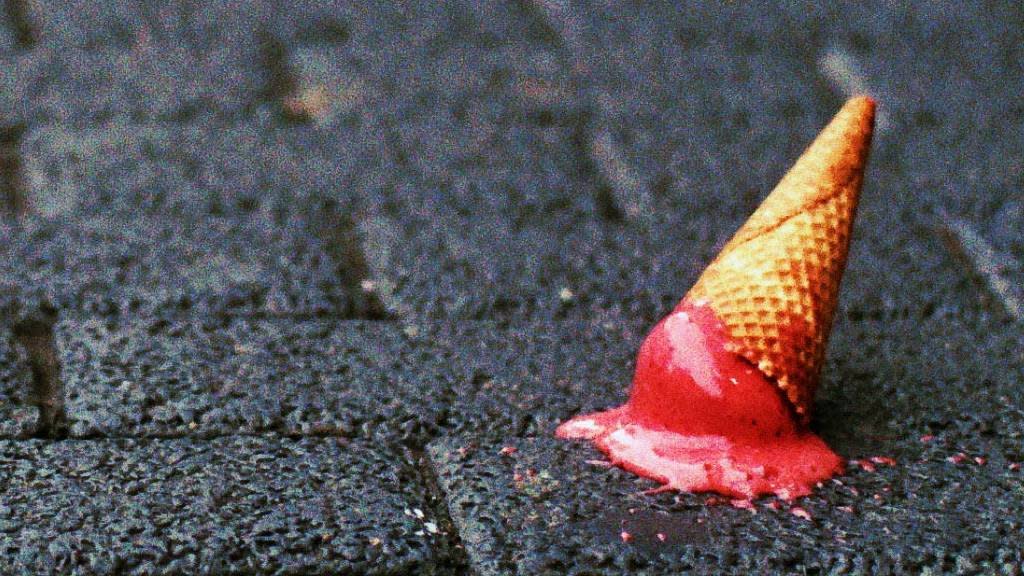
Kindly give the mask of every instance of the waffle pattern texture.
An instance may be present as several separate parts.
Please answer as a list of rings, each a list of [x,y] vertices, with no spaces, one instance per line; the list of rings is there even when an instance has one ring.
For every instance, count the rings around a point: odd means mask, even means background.
[[[735,350],[777,383],[804,422],[809,419],[833,318],[873,130],[875,103],[868,97],[850,99],[699,278],[684,300],[708,304],[715,312],[734,342]]]

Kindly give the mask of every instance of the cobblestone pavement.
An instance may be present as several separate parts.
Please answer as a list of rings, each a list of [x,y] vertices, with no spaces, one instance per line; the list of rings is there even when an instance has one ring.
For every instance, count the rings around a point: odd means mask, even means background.
[[[709,3],[705,6],[548,0],[379,3],[78,0],[6,0],[0,14],[0,574],[463,574],[896,573],[1021,574],[1024,561],[1024,335],[1024,9],[1019,2],[939,3]],[[587,445],[553,439],[554,425],[571,415],[624,401],[636,349],[847,96],[873,94],[882,112],[813,428],[852,463],[846,473],[798,503],[762,500],[743,510],[700,494],[646,493],[654,483],[594,463],[601,455]]]

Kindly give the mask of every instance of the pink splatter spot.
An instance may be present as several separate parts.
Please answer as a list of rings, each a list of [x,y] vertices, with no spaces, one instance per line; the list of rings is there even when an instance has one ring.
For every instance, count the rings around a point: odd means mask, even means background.
[[[730,504],[735,508],[755,511],[753,502],[749,499],[731,499]]]
[[[874,464],[869,460],[865,459],[861,459],[854,462],[863,470],[867,472],[875,472],[876,468]]]
[[[667,538],[665,534],[660,532],[656,534],[657,539],[662,542],[665,542]]]
[[[987,463],[987,459],[983,457],[977,456],[979,457],[974,457],[974,461],[977,465],[982,466],[986,464]]]
[[[795,516],[801,518],[805,520],[811,520],[811,514],[805,509],[801,507],[794,507],[790,509],[790,513]]]
[[[1010,471],[1019,471],[1021,468],[1021,464],[1019,463],[1010,463],[1008,467]]]
[[[625,543],[632,541],[633,537],[630,533],[626,531],[622,531],[620,534],[621,539]]]
[[[514,454],[519,450],[513,446],[505,446],[501,448],[499,454],[505,456]]]
[[[875,464],[889,466],[896,466],[897,463],[896,460],[890,457],[880,456],[875,456],[870,458],[870,461]]]
[[[967,460],[967,455],[961,452],[947,458],[947,461],[957,465],[961,464]]]
[[[854,511],[852,507],[850,506],[838,506],[837,509],[846,513],[848,513],[852,514]]]
[[[925,443],[926,443],[930,442],[935,439],[935,436],[930,434],[925,434],[927,435],[922,435],[920,438],[920,442]]]

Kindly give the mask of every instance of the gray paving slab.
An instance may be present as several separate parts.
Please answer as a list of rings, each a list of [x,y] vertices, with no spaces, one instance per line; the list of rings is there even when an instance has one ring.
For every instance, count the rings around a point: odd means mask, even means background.
[[[448,417],[459,366],[451,366],[450,351],[425,337],[411,337],[400,324],[362,321],[335,322],[278,320],[170,321],[136,319],[119,325],[98,320],[64,321],[57,326],[56,341],[63,364],[66,413],[70,436],[201,436],[272,431],[300,435],[375,436],[416,443],[435,433]]]
[[[1011,190],[1019,186],[1021,174],[1020,142],[1024,111],[1010,97],[1024,89],[1020,72],[1023,11],[1019,5],[1007,4],[987,6],[975,5],[955,16],[934,6],[920,5],[878,10],[874,4],[847,3],[838,8],[805,11],[804,20],[818,31],[819,70],[841,91],[861,87],[887,103],[881,143],[889,148],[886,152],[916,186],[930,191],[927,195],[933,202],[978,224],[992,240],[1005,250],[1013,249],[1019,260],[1019,225],[1009,222],[1017,204]],[[835,17],[840,9],[847,17]]]
[[[977,224],[996,247],[1020,257],[1018,202],[1010,191],[1019,186],[1021,171],[1021,128],[1024,119],[1018,106],[1006,104],[1024,88],[1020,67],[1023,13],[1018,5],[975,6],[955,16],[935,5],[896,6],[883,2],[840,2],[809,9],[799,3],[777,2],[770,9],[762,5],[711,6],[669,11],[662,5],[636,5],[620,9],[590,5],[569,11],[588,33],[578,48],[594,66],[586,77],[606,101],[625,156],[640,174],[656,174],[677,186],[692,181],[693,163],[702,163],[701,150],[735,146],[735,138],[788,154],[785,142],[769,140],[783,136],[779,122],[808,130],[807,120],[826,111],[810,103],[815,97],[837,101],[858,93],[870,93],[880,101],[874,163],[888,165],[908,186],[929,192],[909,195],[922,203],[958,214]],[[701,124],[687,121],[692,113],[718,116],[720,130],[693,130]],[[709,73],[701,83],[685,76],[699,66]],[[708,104],[703,90],[712,90],[723,104]],[[761,178],[773,179],[762,171],[772,164],[753,162]],[[736,107],[747,99],[762,102],[761,106]]]
[[[464,432],[493,435],[497,437],[547,435],[565,418],[581,411],[592,411],[621,402],[632,373],[633,359],[646,329],[635,322],[626,324],[581,322],[572,320],[553,320],[508,325],[491,321],[461,322],[440,326],[430,337],[452,350],[453,364],[460,367],[457,393],[452,400],[452,412],[443,431],[447,434]]]
[[[829,490],[801,506],[811,512],[814,524],[769,509],[774,518],[748,525],[749,514],[734,512],[708,536],[694,537],[689,529],[677,533],[677,541],[700,544],[668,550],[652,546],[652,522],[670,534],[680,521],[692,523],[702,500],[690,500],[684,516],[647,518],[628,524],[648,536],[645,550],[615,541],[618,528],[610,526],[596,536],[592,526],[607,510],[608,483],[603,477],[581,492],[576,470],[564,467],[569,457],[580,463],[597,455],[583,446],[570,455],[545,445],[557,421],[580,411],[613,406],[625,399],[630,353],[644,329],[611,346],[616,355],[594,354],[583,365],[599,368],[606,359],[614,366],[592,377],[578,368],[563,389],[546,378],[544,354],[534,351],[502,363],[500,351],[511,341],[510,350],[532,350],[497,329],[462,361],[477,366],[498,366],[494,396],[494,422],[513,422],[508,429],[543,434],[533,468],[549,472],[539,483],[564,485],[565,501],[527,506],[518,494],[496,510],[492,502],[506,500],[500,482],[504,469],[475,462],[453,469],[446,487],[454,490],[449,507],[467,506],[461,526],[470,557],[483,573],[582,573],[601,572],[675,573],[679,570],[786,573],[799,570],[889,572],[907,570],[1015,572],[1022,552],[1003,536],[1019,528],[1012,519],[1021,505],[1018,474],[1007,467],[1019,466],[1023,419],[1017,391],[1024,375],[1019,328],[977,307],[975,288],[927,233],[915,231],[912,242],[894,240],[905,252],[885,252],[886,240],[877,238],[854,249],[814,425],[842,455],[857,459],[892,455],[901,463],[888,480],[900,497],[884,508],[870,512],[875,491],[886,497],[885,486],[865,477],[841,480],[859,492],[841,497]],[[484,443],[494,454],[514,439],[497,426],[467,440]],[[566,338],[562,347],[551,346],[552,363],[574,367],[573,338]],[[656,504],[623,496],[619,508],[638,508],[642,517]],[[850,504],[863,519],[850,523],[838,507]],[[581,358],[596,347],[586,338],[578,338]],[[626,495],[647,489],[622,478]],[[937,450],[919,439],[927,436],[939,437]],[[525,331],[524,341],[541,343],[536,332]],[[860,222],[876,219],[865,209]],[[592,490],[587,506],[577,502]],[[946,466],[969,467],[948,473]]]
[[[353,574],[436,573],[447,555],[447,537],[416,484],[416,473],[403,463],[402,456],[387,447],[338,439],[288,439],[276,437],[236,437],[202,441],[183,440],[37,441],[1,442],[0,569],[10,574]]]
[[[587,463],[604,458],[586,443],[570,444],[552,438],[556,423],[582,411],[612,407],[626,400],[632,357],[643,329],[607,333],[604,348],[592,340],[596,327],[554,338],[533,326],[496,328],[477,336],[478,345],[464,348],[460,362],[477,367],[478,374],[496,374],[478,403],[494,402],[494,423],[512,422],[437,441],[428,448],[472,565],[482,573],[677,573],[682,571],[738,573],[956,571],[1016,574],[1024,549],[1004,536],[1018,529],[1023,500],[1020,441],[1024,434],[1024,410],[1017,393],[1024,374],[1020,334],[1014,324],[990,320],[979,327],[942,301],[921,308],[896,294],[897,287],[877,284],[874,301],[867,292],[848,301],[836,324],[812,427],[850,463],[846,475],[795,506],[762,501],[756,514],[723,506],[705,508],[705,495],[647,496],[640,494],[656,485],[627,473]],[[895,467],[882,464],[878,457],[895,459]]]
[[[230,216],[264,215],[281,220],[311,205],[314,199],[328,194],[341,201],[348,199],[348,182],[375,162],[376,145],[362,129],[347,127],[332,129],[280,126],[263,113],[225,125],[210,125],[201,120],[175,123],[112,123],[98,127],[78,129],[64,126],[43,126],[24,133],[20,144],[28,208],[32,214],[49,217],[118,213],[123,214],[206,214]]]
[[[37,84],[36,79],[44,75],[45,59],[30,53],[11,53],[0,53],[0,62],[6,72],[0,78],[0,104],[3,110],[0,120],[5,128],[13,126],[23,126],[32,119],[32,107],[30,99],[35,92]]]
[[[793,505],[776,501],[758,502],[753,510],[736,508],[703,495],[644,494],[656,485],[619,469],[599,466],[600,452],[549,437],[495,440],[464,435],[432,443],[429,451],[472,566],[480,574],[670,574],[687,573],[760,574],[823,573],[900,573],[907,572],[1017,574],[1024,552],[1013,536],[1020,528],[1022,474],[996,453],[979,466],[970,455],[963,462],[957,437],[948,436],[920,445],[916,438],[904,440],[915,455],[893,467],[870,464],[870,471],[854,465],[846,474]],[[989,443],[982,438],[977,448],[983,454]]]
[[[4,246],[3,299],[19,315],[28,314],[42,306],[51,304],[61,310],[109,316],[138,313],[170,314],[179,313],[221,314],[254,313],[273,315],[301,314],[310,315],[349,314],[350,300],[337,281],[336,266],[326,258],[316,238],[311,238],[303,228],[294,226],[272,228],[251,222],[214,218],[190,222],[172,221],[162,217],[123,219],[99,216],[68,224],[36,223],[6,235],[12,242]]]
[[[419,445],[442,433],[489,431],[498,435],[548,434],[560,420],[579,411],[600,408],[620,400],[630,376],[631,361],[642,334],[636,327],[553,321],[510,327],[491,322],[466,322],[456,326],[401,324],[393,322],[273,319],[175,320],[138,318],[128,322],[66,319],[57,325],[55,339],[62,365],[65,418],[71,437],[145,436],[150,437],[205,436],[235,432],[381,437]]]
[[[320,146],[316,141],[328,137],[314,130],[275,132],[258,120],[227,127],[154,124],[120,124],[80,130],[63,127],[40,128],[24,134],[21,146],[24,217],[4,225],[4,281],[6,298],[19,300],[23,309],[46,299],[63,310],[87,310],[101,314],[202,308],[213,312],[242,310],[267,314],[334,314],[360,316],[367,300],[347,270],[348,261],[336,257],[356,243],[335,235],[345,222],[317,224],[326,215],[338,218],[348,211],[346,182],[367,156],[359,142]],[[315,197],[334,197],[327,207]]]
[[[79,128],[112,122],[182,122],[194,118],[221,123],[239,118],[262,105],[266,81],[264,70],[254,55],[232,55],[228,49],[199,54],[183,42],[169,45],[145,44],[129,49],[107,47],[91,50],[46,47],[0,56],[0,61],[7,72],[0,86],[0,100],[4,105],[4,121],[37,124],[60,124]]]
[[[40,47],[68,50],[93,50],[111,47],[129,49],[148,44],[184,44],[197,51],[225,49],[243,49],[254,44],[258,40],[254,33],[272,12],[272,3],[250,2],[242,10],[235,2],[216,0],[194,4],[169,1],[138,3],[125,0],[104,0],[96,2],[81,0],[60,0],[42,5],[31,3],[29,13],[37,29]]]
[[[215,121],[240,117],[260,104],[266,81],[259,60],[252,55],[232,53],[230,44],[211,52],[201,53],[183,44],[144,44],[129,50],[110,48],[86,51],[40,50],[36,57],[48,59],[42,74],[36,78],[30,106],[32,120],[37,123],[53,123],[81,127],[109,122],[185,121],[193,117]]]
[[[382,217],[382,224],[367,224],[368,258],[376,264],[377,276],[391,279],[395,300],[415,315],[448,319],[573,317],[588,320],[644,318],[652,325],[681,298],[727,238],[740,226],[771,187],[736,195],[718,189],[723,179],[706,174],[706,185],[670,198],[658,198],[660,220],[641,228],[605,220],[592,207],[576,205],[579,189],[569,175],[563,188],[529,188],[531,174],[522,185],[495,185],[492,176],[476,178],[471,171],[468,177],[456,176],[450,188],[409,187],[395,192],[395,204],[406,207],[404,214]],[[916,314],[946,313],[999,322],[997,316],[982,309],[979,289],[965,281],[971,274],[944,245],[932,204],[921,200],[903,173],[882,161],[869,167],[845,282],[843,307],[887,313],[905,309]],[[722,154],[724,163],[746,166],[751,161],[740,152]],[[780,175],[795,160],[795,155],[775,166]],[[556,145],[546,149],[552,154],[563,154]],[[747,190],[738,181],[730,189]],[[501,156],[516,162],[514,152]],[[914,290],[899,289],[910,283]],[[535,158],[543,157],[540,146]]]
[[[39,46],[32,58],[49,60],[47,66],[39,66],[11,81],[11,91],[33,91],[33,101],[22,103],[10,98],[26,118],[81,126],[111,118],[174,120],[182,116],[209,116],[215,120],[232,119],[260,108],[278,110],[283,99],[298,96],[307,89],[317,90],[341,108],[352,99],[353,79],[361,78],[368,85],[389,91],[416,80],[420,69],[430,61],[426,53],[409,62],[412,47],[448,43],[444,26],[452,16],[444,5],[362,6],[334,2],[248,3],[244,10],[230,2],[207,2],[196,4],[115,2],[85,3],[73,0],[38,9]]]

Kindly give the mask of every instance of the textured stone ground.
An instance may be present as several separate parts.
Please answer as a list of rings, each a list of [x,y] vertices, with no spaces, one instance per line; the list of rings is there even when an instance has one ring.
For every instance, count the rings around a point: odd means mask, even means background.
[[[348,2],[161,2],[9,0],[0,14],[0,572],[41,574],[398,573],[474,574],[887,573],[1020,574],[1024,569],[1024,402],[1024,199],[1024,10],[1017,4],[964,5],[865,3],[682,6],[539,0],[354,5]],[[590,446],[553,439],[554,426],[574,413],[614,406],[625,400],[634,351],[847,96],[866,92],[879,99],[881,115],[813,428],[850,461],[847,473],[798,503],[759,500],[751,511],[703,495],[646,493],[654,484],[605,465]]]

